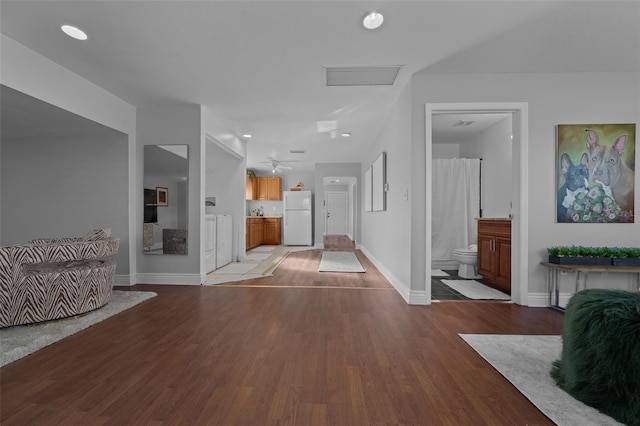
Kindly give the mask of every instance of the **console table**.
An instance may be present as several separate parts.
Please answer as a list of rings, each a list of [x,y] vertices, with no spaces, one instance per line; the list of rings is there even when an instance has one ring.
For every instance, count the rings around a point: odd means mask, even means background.
[[[565,272],[576,273],[575,292],[580,289],[580,278],[582,273],[583,279],[583,289],[587,289],[588,273],[593,272],[622,273],[629,273],[636,274],[635,282],[632,285],[634,291],[640,291],[640,267],[619,266],[607,265],[572,265],[558,264],[546,262],[541,262],[542,265],[548,268],[547,280],[547,284],[549,300],[549,306],[555,309],[565,310],[559,306],[559,288],[558,279],[561,272]],[[553,299],[555,295],[555,302]]]

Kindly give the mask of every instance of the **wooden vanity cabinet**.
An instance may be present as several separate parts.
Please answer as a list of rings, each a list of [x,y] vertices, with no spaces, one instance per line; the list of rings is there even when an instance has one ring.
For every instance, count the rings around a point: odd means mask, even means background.
[[[477,219],[478,246],[477,273],[483,277],[483,283],[488,285],[508,294],[511,294],[511,220],[507,219]]]

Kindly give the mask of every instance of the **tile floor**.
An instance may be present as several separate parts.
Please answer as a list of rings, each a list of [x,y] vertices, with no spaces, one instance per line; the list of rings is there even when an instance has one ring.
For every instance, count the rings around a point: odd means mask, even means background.
[[[442,279],[465,279],[457,276],[458,270],[444,270],[450,276],[432,276],[431,281],[431,286],[432,300],[471,300],[463,295],[459,293],[450,287],[446,285],[441,282]],[[482,280],[477,280],[480,282]]]
[[[314,249],[314,247],[302,246],[287,246],[283,245],[273,246],[263,245],[247,251],[245,260],[238,262],[233,262],[208,274],[206,284],[217,284],[261,277],[271,275],[276,268],[284,259],[289,252]]]

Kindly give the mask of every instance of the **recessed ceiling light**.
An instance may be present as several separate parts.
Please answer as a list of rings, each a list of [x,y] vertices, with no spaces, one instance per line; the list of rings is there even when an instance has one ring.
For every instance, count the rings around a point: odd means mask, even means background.
[[[350,137],[351,135],[352,134],[348,132],[345,132],[341,133],[341,136],[344,137]]]
[[[369,30],[373,30],[379,28],[382,24],[384,20],[384,16],[379,12],[375,11],[371,11],[366,14],[363,18],[362,22],[364,27]]]
[[[252,138],[252,134],[250,134],[246,133],[248,134],[243,134],[242,136],[247,139],[248,139]]]
[[[71,37],[75,39],[82,40],[87,40],[88,38],[87,34],[83,31],[77,27],[65,24],[61,26],[61,30],[66,34]]]

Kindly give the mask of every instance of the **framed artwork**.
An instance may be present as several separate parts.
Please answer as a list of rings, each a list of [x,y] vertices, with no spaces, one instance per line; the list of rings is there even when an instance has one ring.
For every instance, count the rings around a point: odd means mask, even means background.
[[[386,211],[386,205],[386,152],[382,152],[375,161],[372,166],[372,211]]]
[[[625,124],[567,124],[557,125],[556,188],[556,219],[558,223],[633,223],[635,215],[634,193],[635,189],[636,123]]]
[[[168,188],[160,187],[156,187],[156,202],[157,206],[168,206]]]
[[[369,167],[365,173],[365,179],[364,186],[365,190],[364,195],[364,207],[366,212],[372,211],[372,167]]]

